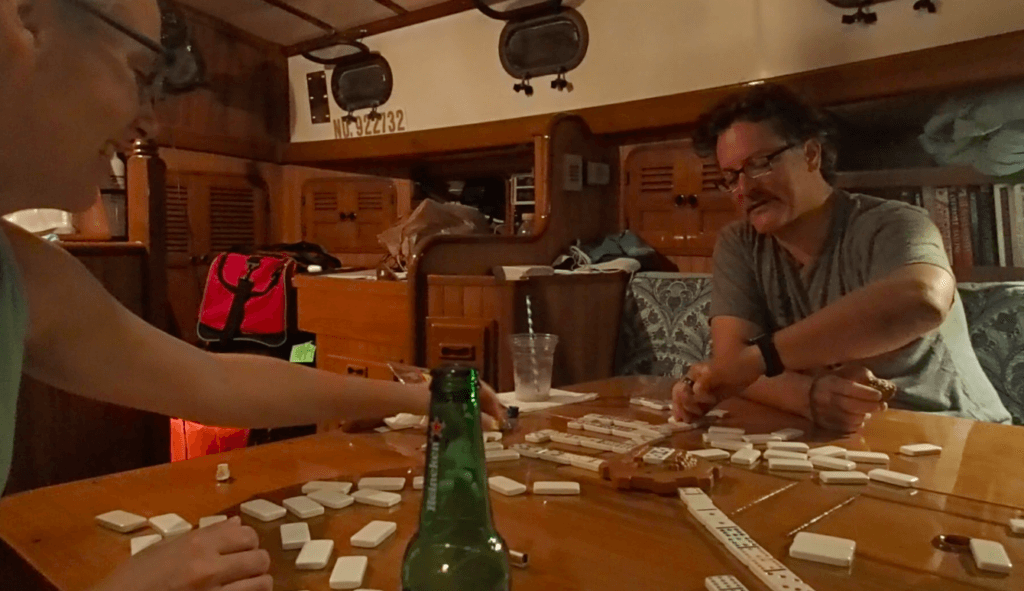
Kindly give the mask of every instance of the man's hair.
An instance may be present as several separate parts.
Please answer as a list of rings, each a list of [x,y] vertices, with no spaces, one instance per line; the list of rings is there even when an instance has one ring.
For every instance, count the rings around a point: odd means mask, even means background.
[[[714,156],[719,136],[736,122],[764,123],[788,143],[801,143],[814,138],[822,145],[821,174],[830,185],[835,180],[838,151],[836,143],[836,129],[828,112],[814,106],[791,90],[781,85],[765,83],[754,86],[749,89],[726,98],[699,118],[693,140],[695,150],[703,157]]]

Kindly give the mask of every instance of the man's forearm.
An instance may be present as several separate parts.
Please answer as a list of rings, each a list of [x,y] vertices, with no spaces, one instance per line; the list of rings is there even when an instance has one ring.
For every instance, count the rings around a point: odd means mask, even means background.
[[[206,424],[226,426],[275,427],[311,424],[343,416],[348,419],[377,418],[408,411],[426,414],[429,404],[429,394],[426,386],[408,386],[394,382],[349,377],[313,369],[270,357],[230,354],[215,355],[219,371],[224,378],[218,385],[207,388],[205,394],[196,397],[190,407],[198,410],[197,416],[185,417]]]
[[[929,282],[909,277],[875,283],[847,295],[803,320],[775,333],[774,343],[787,370],[807,370],[850,361],[875,357],[901,348],[940,326],[948,309],[938,302]]]
[[[804,374],[788,371],[773,378],[762,377],[742,391],[741,397],[810,419],[809,392],[813,382],[813,378]]]

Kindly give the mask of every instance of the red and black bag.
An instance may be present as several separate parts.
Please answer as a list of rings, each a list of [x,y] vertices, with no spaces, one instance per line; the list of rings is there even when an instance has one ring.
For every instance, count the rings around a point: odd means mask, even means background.
[[[204,341],[225,344],[238,340],[253,341],[271,347],[278,347],[287,343],[289,326],[290,284],[297,265],[289,255],[278,253],[259,253],[247,254],[230,252],[218,255],[211,265],[201,306],[198,325],[198,337]]]

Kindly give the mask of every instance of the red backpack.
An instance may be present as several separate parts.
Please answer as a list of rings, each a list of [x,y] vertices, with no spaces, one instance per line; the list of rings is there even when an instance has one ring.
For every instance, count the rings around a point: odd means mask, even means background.
[[[287,343],[289,324],[290,283],[297,264],[289,255],[281,253],[259,253],[247,254],[230,252],[217,255],[211,265],[199,314],[198,337],[204,341],[226,344],[236,340],[253,341],[271,347],[278,347]]]

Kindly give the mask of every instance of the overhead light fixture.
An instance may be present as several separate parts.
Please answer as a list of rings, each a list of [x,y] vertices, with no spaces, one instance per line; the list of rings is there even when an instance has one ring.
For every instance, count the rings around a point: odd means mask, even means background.
[[[336,103],[347,113],[343,120],[347,122],[356,120],[352,113],[358,110],[370,108],[371,112],[367,117],[374,119],[382,117],[376,110],[390,99],[393,88],[393,74],[388,62],[381,54],[372,52],[363,42],[349,41],[327,48],[304,54],[305,59],[333,68],[330,86],[331,93]]]
[[[493,9],[482,0],[473,0],[476,7],[488,17],[506,22],[499,40],[499,56],[503,67],[508,74],[519,81],[512,88],[517,92],[522,92],[527,96],[533,96],[532,78],[549,75],[555,75],[550,88],[562,91],[572,91],[573,87],[565,75],[580,65],[586,54],[589,44],[589,33],[586,22],[580,13],[562,5],[562,0],[545,0],[538,4],[502,12]]]

